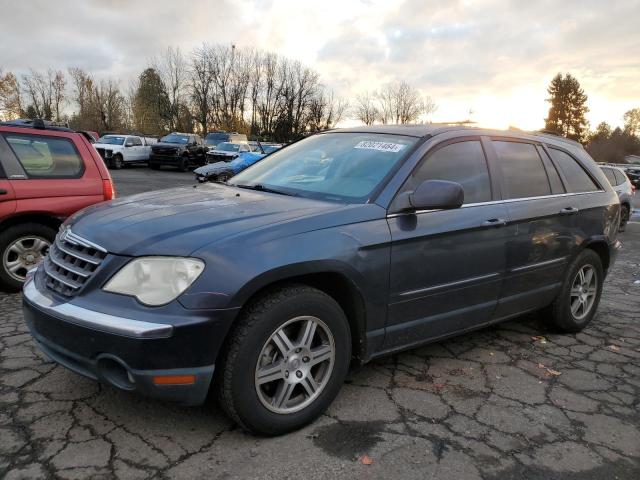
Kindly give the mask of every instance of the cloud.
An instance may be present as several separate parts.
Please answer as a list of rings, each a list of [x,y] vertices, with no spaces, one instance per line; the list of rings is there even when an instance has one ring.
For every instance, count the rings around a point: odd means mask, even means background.
[[[5,2],[0,23],[0,68],[21,72],[32,69],[82,67],[100,77],[116,77],[127,83],[168,45],[179,46],[186,52],[204,42],[230,44],[268,50],[300,60],[320,71],[325,84],[336,90],[339,95],[350,97],[365,89],[375,89],[390,81],[404,79],[435,98],[440,106],[436,119],[459,118],[473,109],[479,120],[498,117],[501,110],[505,122],[518,121],[539,127],[546,112],[546,86],[555,73],[567,70],[578,77],[590,98],[592,124],[605,120],[619,125],[624,110],[640,105],[640,0],[579,1],[481,0],[326,0],[312,3],[295,0],[196,0],[191,2],[159,1],[92,0],[81,2],[56,2],[38,0],[27,2]]]

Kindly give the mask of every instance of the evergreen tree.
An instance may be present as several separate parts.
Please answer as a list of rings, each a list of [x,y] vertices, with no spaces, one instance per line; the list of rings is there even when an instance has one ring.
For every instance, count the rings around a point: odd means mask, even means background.
[[[551,82],[547,90],[550,96],[547,100],[551,105],[548,116],[545,120],[545,129],[555,132],[565,137],[579,141],[586,141],[588,132],[588,122],[585,117],[588,110],[586,105],[587,97],[580,85],[577,79],[568,73],[564,76],[559,72]]]
[[[640,108],[635,108],[628,111],[624,114],[624,130],[631,135],[636,136],[640,135]]]
[[[169,98],[165,86],[156,70],[152,68],[148,68],[142,72],[139,78],[138,86],[133,101],[133,121],[135,129],[147,134],[162,134],[166,132],[169,127],[171,116],[171,111]]]

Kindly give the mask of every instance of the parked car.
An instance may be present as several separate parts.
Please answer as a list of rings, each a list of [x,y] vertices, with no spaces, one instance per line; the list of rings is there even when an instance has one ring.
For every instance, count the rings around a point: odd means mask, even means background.
[[[128,164],[139,163],[148,163],[151,153],[151,146],[158,142],[155,138],[135,135],[118,135],[110,134],[100,137],[94,145],[95,148],[110,168],[119,169]]]
[[[83,134],[42,121],[32,121],[28,123],[0,122],[0,288],[16,290],[22,286],[28,270],[38,264],[46,254],[63,220],[78,210],[90,205],[114,198],[115,194],[112,181],[102,160]]]
[[[225,182],[238,173],[252,165],[266,156],[264,153],[252,152],[243,152],[230,161],[220,161],[202,166],[194,170],[196,180],[201,183],[211,181]]]
[[[209,149],[206,154],[206,164],[215,163],[221,161],[228,162],[238,157],[238,155],[252,151],[247,142],[222,142],[213,149]]]
[[[337,395],[352,360],[362,362],[479,328],[546,307],[546,317],[557,330],[574,333],[585,328],[596,313],[605,277],[617,257],[620,203],[604,174],[579,144],[550,135],[423,125],[419,126],[373,126],[323,132],[294,143],[237,174],[229,184],[211,183],[124,198],[85,210],[67,222],[45,262],[33,273],[24,288],[24,314],[28,327],[41,349],[57,362],[77,372],[125,390],[189,404],[202,404],[212,384],[228,414],[243,428],[261,434],[281,434],[304,426],[320,415]]]
[[[213,150],[219,144],[224,142],[239,143],[241,142],[246,143],[247,141],[247,137],[245,134],[241,134],[234,132],[215,131],[209,133],[205,136],[204,143],[208,151],[209,150]]]
[[[630,217],[632,201],[632,198],[635,193],[636,188],[631,183],[624,170],[621,168],[610,166],[602,166],[601,168],[619,198],[621,206],[621,210],[620,231],[624,231],[627,223]]]
[[[637,188],[640,188],[640,166],[639,166],[630,165],[626,167],[625,172],[633,186]]]
[[[149,161],[150,168],[154,169],[158,169],[163,165],[168,165],[177,167],[181,171],[185,172],[193,165],[203,165],[205,162],[205,147],[202,139],[198,135],[192,134],[174,132],[160,139],[160,141],[151,147],[151,155]]]
[[[284,146],[283,144],[269,143],[261,143],[260,145],[263,152],[263,153],[268,154],[280,149]]]

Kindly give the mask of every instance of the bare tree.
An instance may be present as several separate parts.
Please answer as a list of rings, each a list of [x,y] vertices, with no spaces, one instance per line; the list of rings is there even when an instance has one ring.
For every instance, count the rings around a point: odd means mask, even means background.
[[[66,89],[66,79],[62,71],[57,71],[53,72],[49,71],[48,76],[51,87],[53,108],[55,115],[55,120],[59,122],[62,120],[61,109],[67,102]]]
[[[421,115],[432,113],[438,108],[430,96],[423,97],[419,91],[404,81],[390,83],[386,85],[378,92],[374,94],[378,104],[378,120],[384,124],[391,123],[402,124],[413,123],[417,121]]]
[[[368,92],[363,92],[365,93],[356,96],[356,101],[354,109],[356,118],[366,125],[372,125],[379,118],[380,114],[374,97]]]
[[[193,107],[194,117],[199,124],[202,131],[205,135],[208,130],[211,105],[211,93],[213,89],[213,84],[214,78],[211,66],[211,47],[205,44],[203,46],[196,49],[192,52],[190,66],[190,76],[189,81],[190,95]]]
[[[166,88],[169,99],[171,116],[170,119],[170,130],[178,129],[182,110],[182,106],[186,104],[186,94],[188,67],[188,62],[178,47],[169,47],[160,55],[159,59],[153,61],[154,67],[159,74]]]

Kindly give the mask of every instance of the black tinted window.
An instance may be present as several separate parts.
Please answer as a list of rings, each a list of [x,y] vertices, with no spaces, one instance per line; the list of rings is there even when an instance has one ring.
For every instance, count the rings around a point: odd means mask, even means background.
[[[538,152],[542,158],[547,174],[551,188],[553,194],[558,194],[565,193],[565,190],[557,170],[546,153],[538,146]]]
[[[403,190],[413,190],[425,180],[447,180],[459,183],[464,187],[464,204],[491,201],[491,191],[490,180],[485,157],[480,141],[465,141],[444,146],[428,156],[413,173]]]
[[[135,146],[142,146],[142,142],[140,138],[138,137],[132,137],[132,144]]]
[[[79,177],[84,169],[84,164],[74,145],[69,139],[54,137],[49,137],[20,134],[7,134],[5,137],[25,171],[30,178],[68,178]]]
[[[509,199],[541,196],[551,194],[551,189],[544,166],[535,146],[527,143],[514,142],[492,141],[498,157],[504,180],[504,187],[503,198]]]
[[[616,186],[617,182],[613,170],[607,168],[603,168],[602,170],[605,175],[612,186]]]
[[[574,193],[594,191],[597,191],[599,188],[573,157],[562,151],[552,148],[550,148],[551,155],[563,173],[568,184],[567,186],[569,191]]]

